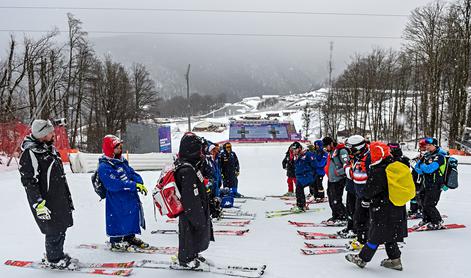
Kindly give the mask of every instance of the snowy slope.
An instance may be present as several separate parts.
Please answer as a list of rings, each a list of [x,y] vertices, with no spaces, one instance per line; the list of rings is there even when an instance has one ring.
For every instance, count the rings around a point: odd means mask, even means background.
[[[380,251],[367,268],[362,270],[346,262],[342,254],[315,256],[300,255],[299,248],[303,247],[303,239],[295,233],[297,229],[287,224],[288,219],[319,222],[329,217],[329,210],[327,204],[315,205],[327,208],[324,212],[270,219],[264,218],[264,211],[287,208],[283,201],[274,199],[263,201],[250,200],[241,206],[245,211],[257,212],[257,218],[248,226],[250,233],[243,237],[219,236],[203,255],[217,262],[236,262],[242,264],[268,264],[268,269],[264,277],[310,277],[331,277],[348,278],[389,277],[469,277],[471,269],[468,253],[471,246],[470,228],[458,230],[430,232],[410,234],[403,252],[404,271],[402,273],[381,268],[378,264],[385,255],[384,251]],[[2,246],[0,250],[0,261],[11,259],[39,259],[44,251],[44,239],[35,224],[27,204],[25,193],[21,185],[17,170],[0,173],[2,184],[2,192],[0,199],[3,209],[0,215]],[[169,258],[163,255],[146,255],[124,254],[78,249],[73,246],[82,243],[100,243],[106,240],[104,229],[104,202],[99,202],[90,184],[90,174],[73,174],[69,172],[67,176],[71,189],[76,210],[74,214],[75,225],[68,231],[65,248],[67,252],[83,261],[98,261],[103,262],[136,260],[146,258]],[[241,163],[240,192],[247,195],[258,196],[281,194],[286,191],[285,174],[281,167],[281,160],[288,144],[265,144],[263,145],[235,145],[234,149],[237,153]],[[438,207],[442,213],[449,215],[447,222],[465,224],[471,227],[471,188],[464,183],[471,178],[471,166],[460,166],[461,188],[455,191],[450,190],[443,194]],[[143,197],[148,228],[142,235],[143,239],[157,246],[177,246],[177,235],[151,235],[149,231],[159,228],[176,228],[176,224],[167,224],[162,217],[153,218],[153,210],[151,196]],[[224,277],[216,275],[160,270],[135,269],[133,277],[207,277]],[[15,268],[0,265],[0,277],[31,277],[42,278],[63,275],[46,271]],[[152,187],[159,174],[157,171],[141,172],[148,187]],[[307,231],[334,232],[338,228],[302,228]],[[69,274],[74,277],[88,277],[84,274]],[[329,242],[345,242],[345,240],[332,240]]]

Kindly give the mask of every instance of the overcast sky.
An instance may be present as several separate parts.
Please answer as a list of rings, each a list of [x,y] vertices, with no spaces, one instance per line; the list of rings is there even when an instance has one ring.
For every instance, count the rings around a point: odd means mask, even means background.
[[[190,32],[280,34],[306,34],[311,35],[400,37],[408,17],[398,16],[363,16],[315,15],[235,13],[126,11],[88,10],[46,10],[1,8],[0,26],[2,30],[17,29],[49,30],[55,26],[62,30],[66,30],[66,13],[71,12],[83,21],[84,30],[117,31]],[[428,4],[429,0],[277,0],[239,0],[235,1],[219,0],[171,0],[167,1],[155,0],[67,0],[26,1],[18,0],[0,0],[0,7],[10,6],[91,7],[203,9],[220,10],[248,10],[341,13],[358,13],[408,15],[414,8]],[[256,38],[264,41],[263,45],[283,48],[283,53],[297,52],[305,56],[310,53],[328,61],[329,41],[334,41],[334,59],[337,70],[342,68],[354,53],[365,53],[375,46],[400,48],[401,40],[395,39],[292,38]],[[9,33],[0,31],[0,47],[6,49]],[[90,32],[90,38],[105,36]],[[239,37],[240,42],[249,38]],[[221,41],[229,38],[220,36]],[[15,36],[21,38],[22,32]]]

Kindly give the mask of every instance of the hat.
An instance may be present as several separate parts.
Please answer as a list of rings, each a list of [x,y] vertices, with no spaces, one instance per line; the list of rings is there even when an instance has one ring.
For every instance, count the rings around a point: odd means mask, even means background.
[[[32,135],[36,138],[38,139],[43,137],[54,131],[54,128],[51,121],[49,120],[35,119],[37,120],[34,120],[31,127]]]
[[[314,146],[315,144],[318,148],[322,149],[324,145],[322,140],[317,140],[314,142]]]
[[[185,159],[189,161],[195,161],[201,159],[202,152],[203,150],[203,146],[204,142],[202,138],[193,133],[189,132],[188,132],[186,133],[185,133],[181,140],[179,150],[179,156],[180,158]]]
[[[371,165],[375,165],[380,163],[383,159],[391,155],[389,146],[382,142],[377,141],[371,143],[370,146],[371,161]]]
[[[334,143],[334,140],[330,137],[324,137],[322,140],[324,146],[327,146],[331,144],[332,143]]]
[[[103,138],[102,143],[102,149],[105,156],[112,158],[115,156],[114,153],[114,149],[123,142],[117,136],[113,135],[107,135]]]

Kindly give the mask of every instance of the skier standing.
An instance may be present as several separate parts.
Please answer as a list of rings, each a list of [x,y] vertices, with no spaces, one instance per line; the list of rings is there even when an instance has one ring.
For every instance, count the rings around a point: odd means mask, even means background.
[[[426,151],[425,144],[426,146],[425,139],[419,139],[419,155],[411,160],[413,163],[412,172],[413,178],[416,188],[416,195],[410,202],[410,209],[408,213],[409,217],[422,218],[423,216],[423,197],[424,195],[423,176],[418,174],[415,168],[415,164],[422,158]]]
[[[316,169],[316,160],[314,154],[308,150],[301,148],[303,147],[299,144],[298,148],[294,150],[295,167],[296,183],[296,205],[292,210],[296,212],[301,212],[307,210],[306,201],[306,197],[304,192],[304,188],[314,186],[315,180],[314,174]]]
[[[344,144],[339,144],[329,137],[323,138],[323,143],[328,153],[328,160],[325,169],[328,179],[327,196],[328,194],[329,205],[332,211],[332,217],[326,221],[333,224],[346,221],[346,208],[343,203],[343,193],[346,182],[346,176],[344,168],[349,162],[349,155]]]
[[[294,156],[293,151],[298,148],[300,146],[299,142],[293,142],[289,147],[282,162],[282,166],[286,171],[287,176],[288,192],[283,196],[295,196],[294,191],[294,187],[296,183],[295,167],[294,160]]]
[[[379,142],[372,142],[370,147],[371,151],[371,163],[367,182],[363,193],[365,198],[371,199],[369,210],[371,221],[368,240],[361,250],[359,254],[350,254],[346,255],[346,259],[362,268],[372,259],[377,249],[380,244],[385,244],[386,252],[389,257],[381,262],[381,266],[397,270],[402,270],[401,255],[397,242],[402,242],[407,235],[407,218],[405,206],[396,206],[389,200],[388,181],[386,171],[386,167],[395,160],[390,156],[390,149],[386,144]]]
[[[238,192],[238,178],[240,171],[239,162],[236,153],[232,151],[232,146],[230,142],[223,144],[223,150],[220,156],[221,169],[223,180],[223,186],[230,188],[232,192],[234,197],[238,198],[243,196]]]
[[[145,228],[145,221],[142,206],[138,194],[139,193],[147,195],[147,190],[140,175],[135,172],[128,162],[122,155],[122,141],[117,137],[113,135],[107,135],[103,138],[102,145],[103,155],[99,160],[98,175],[106,190],[106,233],[110,237],[111,251],[127,251],[136,248],[146,248],[150,246],[134,235],[141,233],[140,227]]]
[[[427,151],[419,160],[415,167],[415,171],[419,174],[423,175],[424,179],[423,219],[419,224],[420,226],[427,225],[427,229],[440,229],[443,222],[440,213],[436,207],[439,201],[442,189],[446,191],[448,189],[444,183],[444,175],[446,166],[446,162],[445,158],[446,152],[439,147],[437,138],[425,138],[425,147]]]
[[[180,266],[184,268],[194,269],[199,267],[207,261],[198,254],[209,247],[209,242],[214,240],[209,207],[209,202],[205,187],[203,183],[203,177],[201,173],[201,168],[204,157],[203,152],[204,140],[193,133],[188,132],[182,137],[179,149],[178,160],[176,161],[177,169],[175,173],[175,181],[181,195],[181,201],[184,208],[184,213],[179,216],[179,242],[178,261]]]
[[[370,157],[369,146],[361,135],[353,135],[348,138],[346,144],[354,158],[350,160],[350,165],[346,166],[345,170],[347,177],[353,181],[356,196],[355,209],[353,218],[354,226],[354,230],[357,235],[358,241],[362,244],[366,243],[368,232],[370,219],[369,214],[369,205],[370,201],[364,195],[365,186],[368,178],[368,171],[370,163]]]
[[[40,230],[45,236],[45,245],[46,251],[44,263],[51,268],[66,269],[77,269],[77,260],[71,259],[69,255],[63,252],[63,247],[67,229],[73,225],[73,221],[72,212],[74,209],[61,158],[53,145],[55,136],[54,132],[54,128],[51,121],[37,119],[32,123],[31,134],[25,138],[21,146],[22,153],[19,162],[20,166],[19,171],[21,175],[21,181],[25,189],[29,204],[35,220]]]
[[[315,181],[313,187],[312,185],[312,190],[311,194],[313,195],[315,202],[320,202],[324,201],[325,195],[323,184],[323,178],[325,175],[325,166],[327,162],[328,154],[324,149],[322,140],[316,140],[314,143],[314,154],[316,162],[315,165]]]

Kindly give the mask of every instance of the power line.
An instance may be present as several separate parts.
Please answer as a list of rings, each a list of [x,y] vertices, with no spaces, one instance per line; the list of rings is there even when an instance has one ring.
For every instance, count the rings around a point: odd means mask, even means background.
[[[312,15],[335,16],[356,16],[379,17],[407,17],[410,15],[404,14],[396,14],[374,13],[352,13],[330,12],[321,12],[299,11],[275,11],[253,10],[235,10],[203,9],[188,9],[166,8],[131,8],[109,7],[75,7],[53,6],[0,6],[0,9],[20,9],[43,10],[78,10],[101,11],[124,11],[147,12],[179,12],[202,13],[234,13],[257,14],[267,14],[290,15]]]
[[[147,31],[122,31],[100,30],[94,30],[90,31],[86,31],[87,33],[104,34],[133,35],[161,35],[194,36],[227,36],[250,37],[276,37],[309,38],[334,38],[357,39],[391,39],[398,40],[403,38],[399,36],[381,36],[371,35],[373,36],[365,35],[333,35],[311,34],[282,34],[252,33],[227,33],[205,32],[169,32]],[[35,33],[51,33],[49,32],[67,33],[70,31],[66,30],[45,30],[23,29],[0,29],[0,32],[12,32]]]

